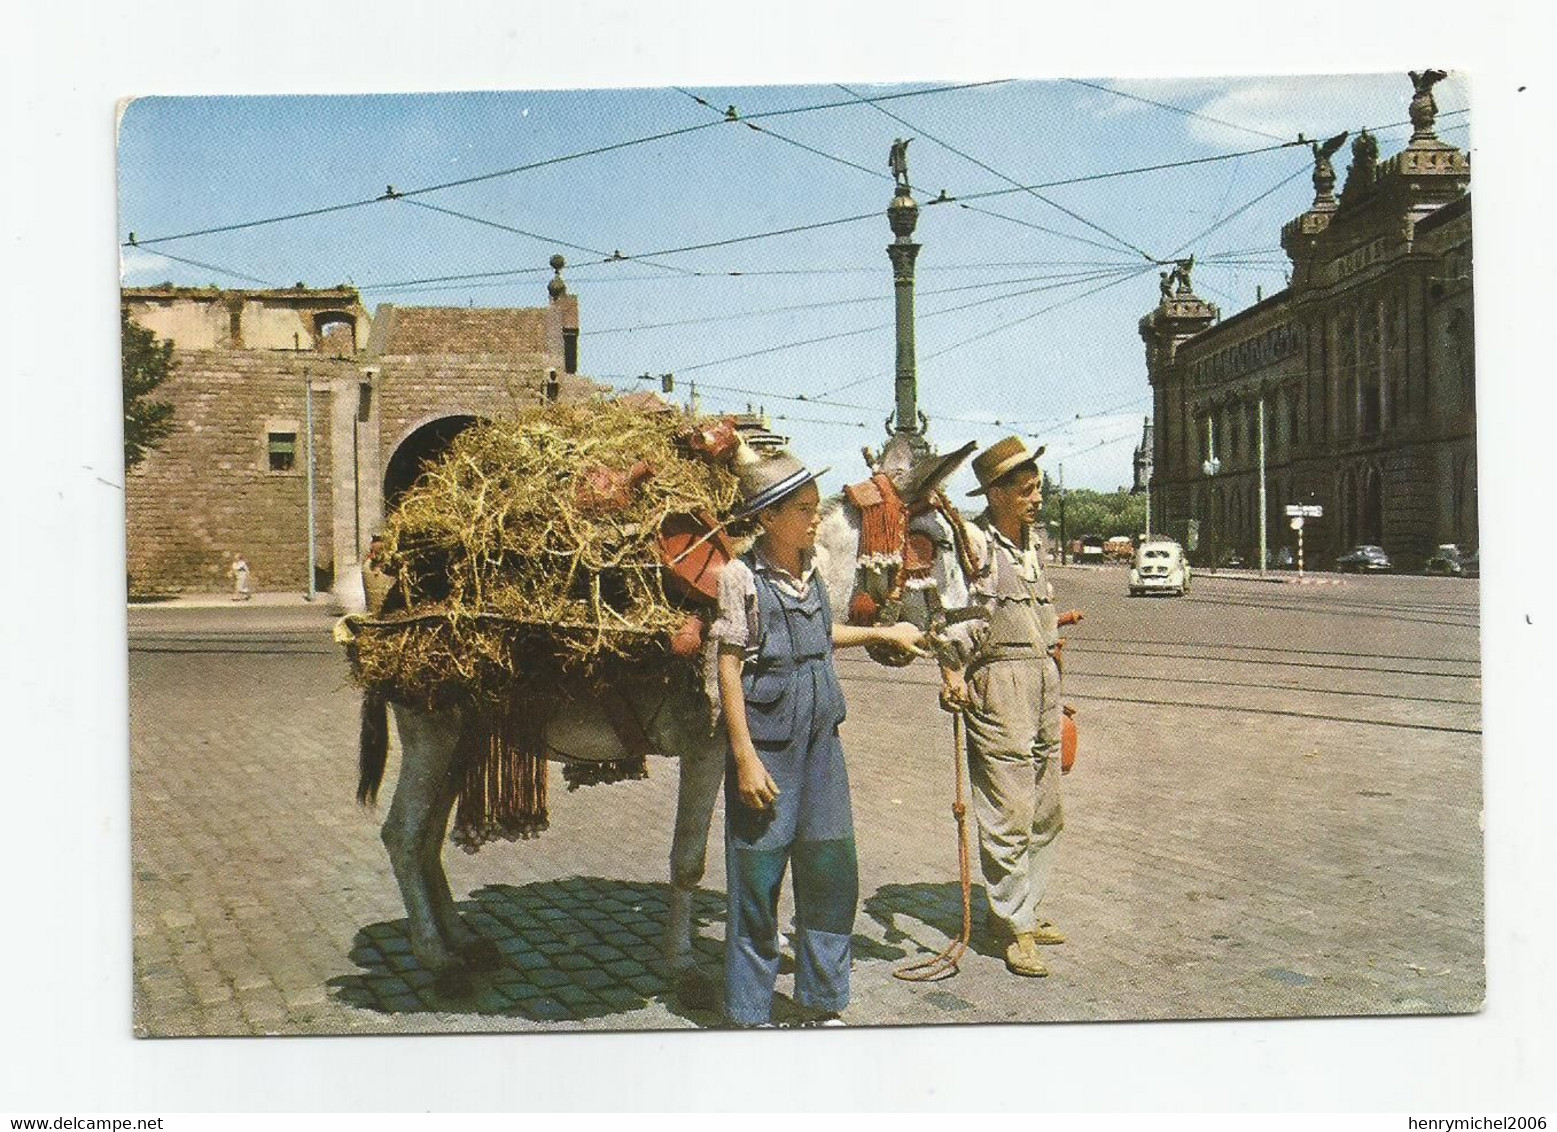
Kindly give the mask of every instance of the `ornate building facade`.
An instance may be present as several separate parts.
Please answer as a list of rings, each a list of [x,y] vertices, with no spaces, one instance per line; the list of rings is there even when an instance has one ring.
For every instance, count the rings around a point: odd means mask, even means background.
[[[1337,197],[1331,157],[1346,135],[1315,145],[1312,207],[1282,227],[1281,243],[1293,266],[1289,287],[1226,319],[1193,292],[1190,261],[1163,278],[1163,299],[1140,323],[1154,399],[1152,483],[1153,528],[1176,535],[1200,562],[1218,562],[1235,551],[1253,563],[1258,546],[1260,421],[1264,421],[1267,545],[1273,549],[1296,541],[1284,512],[1288,503],[1319,504],[1325,513],[1304,528],[1308,558],[1322,564],[1357,542],[1381,545],[1402,569],[1418,567],[1439,543],[1453,542],[1468,550],[1478,545],[1470,169],[1467,155],[1436,137],[1431,87],[1441,72],[1411,75],[1416,89],[1409,108],[1414,132],[1403,150],[1380,163],[1376,141],[1366,131],[1354,140],[1344,188]]]

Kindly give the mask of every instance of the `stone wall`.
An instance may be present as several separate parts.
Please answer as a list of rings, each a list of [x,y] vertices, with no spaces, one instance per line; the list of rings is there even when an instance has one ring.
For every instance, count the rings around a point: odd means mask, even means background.
[[[306,591],[307,522],[305,417],[305,381],[313,381],[316,530],[319,564],[325,571],[333,567],[330,486],[337,467],[329,432],[329,382],[342,371],[354,371],[352,363],[284,352],[241,350],[176,350],[174,372],[156,396],[173,404],[174,433],[127,476],[127,565],[132,593],[221,590],[231,585],[226,573],[234,552],[242,552],[250,565],[252,589]],[[296,451],[291,471],[271,471],[267,440],[270,432],[296,434]]]

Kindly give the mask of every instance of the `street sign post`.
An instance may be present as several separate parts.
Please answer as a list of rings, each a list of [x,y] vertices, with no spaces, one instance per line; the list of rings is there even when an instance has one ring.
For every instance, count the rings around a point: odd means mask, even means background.
[[[1303,532],[1305,520],[1321,518],[1323,514],[1323,506],[1315,504],[1287,504],[1284,511],[1291,521],[1290,525],[1298,534],[1297,563],[1298,579],[1302,579],[1304,572]]]

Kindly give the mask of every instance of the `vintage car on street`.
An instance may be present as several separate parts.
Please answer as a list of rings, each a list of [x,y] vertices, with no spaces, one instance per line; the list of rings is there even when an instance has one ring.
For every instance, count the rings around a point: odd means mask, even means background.
[[[1076,561],[1083,563],[1102,563],[1105,559],[1104,541],[1101,537],[1093,535],[1085,535],[1080,538],[1076,554]]]
[[[1129,592],[1131,596],[1161,592],[1182,595],[1190,589],[1191,569],[1180,546],[1175,542],[1167,540],[1146,541],[1136,550],[1130,571]]]
[[[1457,545],[1452,544],[1440,544],[1435,551],[1426,561],[1423,568],[1425,573],[1453,576],[1461,576],[1465,574],[1465,561]]]
[[[1104,544],[1104,555],[1107,560],[1112,561],[1126,562],[1132,559],[1134,551],[1134,541],[1128,536],[1121,535],[1108,538]]]
[[[1479,548],[1462,559],[1462,574],[1466,577],[1479,579]]]
[[[1378,546],[1363,544],[1354,547],[1336,559],[1336,569],[1341,572],[1365,573],[1387,572],[1392,569],[1392,563],[1385,551]]]

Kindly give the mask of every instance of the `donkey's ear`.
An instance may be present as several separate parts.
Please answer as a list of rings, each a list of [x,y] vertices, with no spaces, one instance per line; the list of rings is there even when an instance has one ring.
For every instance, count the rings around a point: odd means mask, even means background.
[[[921,502],[943,486],[957,471],[977,447],[977,441],[970,441],[947,455],[926,455],[917,460],[911,470],[902,493],[903,500],[911,507]]]

